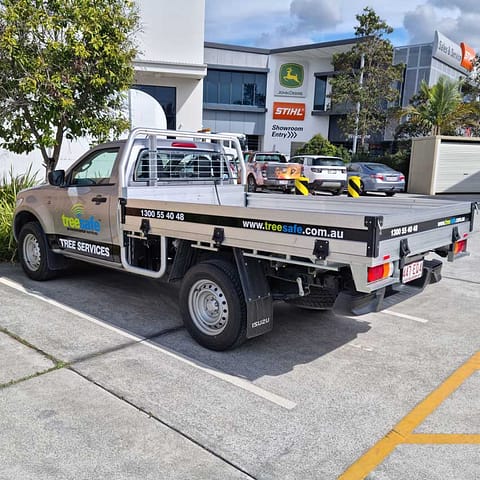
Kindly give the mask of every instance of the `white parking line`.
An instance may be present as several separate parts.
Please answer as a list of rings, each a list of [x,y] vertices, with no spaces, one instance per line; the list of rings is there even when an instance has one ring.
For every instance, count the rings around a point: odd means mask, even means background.
[[[102,327],[115,332],[129,339],[137,341],[144,345],[159,351],[187,365],[205,372],[215,377],[262,398],[283,408],[290,410],[294,409],[298,404],[264,389],[251,382],[215,369],[194,359],[173,351],[165,347],[155,344],[143,337],[133,334],[122,329],[105,323],[92,316],[65,305],[59,302],[30,291],[20,284],[4,277],[0,277],[0,283],[42,301],[61,309]]]
[[[428,323],[428,320],[406,314],[404,314],[392,311],[387,309],[388,310],[384,310],[380,313],[385,313],[394,316],[414,321],[421,323]]]

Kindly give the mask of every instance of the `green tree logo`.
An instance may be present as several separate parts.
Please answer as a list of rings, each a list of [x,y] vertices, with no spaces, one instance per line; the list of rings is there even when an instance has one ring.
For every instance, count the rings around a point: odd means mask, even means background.
[[[297,88],[303,86],[304,76],[304,69],[302,65],[294,63],[287,63],[281,65],[279,72],[279,82],[281,86],[288,88]]]

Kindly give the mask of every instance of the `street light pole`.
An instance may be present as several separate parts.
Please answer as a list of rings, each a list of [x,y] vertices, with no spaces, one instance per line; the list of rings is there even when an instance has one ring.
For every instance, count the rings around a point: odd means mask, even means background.
[[[355,154],[357,150],[358,134],[359,123],[360,107],[360,101],[358,101],[356,105],[355,129],[355,134],[354,132],[353,140],[352,153]],[[365,58],[364,53],[361,54],[360,67],[360,77],[359,81],[360,89],[362,88],[363,82],[364,70]]]

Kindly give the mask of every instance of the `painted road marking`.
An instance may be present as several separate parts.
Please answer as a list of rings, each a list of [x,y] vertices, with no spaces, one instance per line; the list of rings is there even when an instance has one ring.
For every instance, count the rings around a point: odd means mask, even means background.
[[[410,444],[480,444],[480,434],[412,434],[403,442]]]
[[[209,374],[219,379],[251,393],[281,407],[290,410],[294,409],[297,405],[296,403],[262,388],[247,380],[226,373],[211,367],[196,360],[173,351],[165,347],[152,343],[149,339],[131,333],[123,329],[108,324],[98,319],[52,299],[47,298],[40,294],[29,291],[22,285],[4,277],[0,277],[0,283],[65,311],[97,325],[112,331],[122,336],[163,353],[185,364]]]
[[[449,438],[452,444],[480,444],[480,435],[458,434],[451,435],[445,434],[416,434],[412,433],[425,419],[429,415],[438,408],[438,406],[475,372],[480,369],[480,350],[462,365],[435,390],[431,393],[402,419],[392,430],[346,470],[343,474],[339,476],[337,480],[359,480],[363,479],[388,457],[399,444],[426,444],[445,444]]]
[[[421,323],[428,323],[428,320],[426,319],[421,318],[409,315],[396,312],[387,309],[382,311],[379,313],[384,313],[401,318],[402,318],[414,321]]]

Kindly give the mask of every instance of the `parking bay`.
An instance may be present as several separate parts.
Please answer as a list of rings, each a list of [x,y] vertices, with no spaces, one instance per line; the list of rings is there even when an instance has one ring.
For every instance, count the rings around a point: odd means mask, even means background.
[[[389,311],[358,317],[340,317],[328,312],[318,313],[298,310],[286,304],[276,305],[274,331],[230,352],[211,352],[196,345],[182,328],[176,297],[178,287],[116,272],[85,267],[56,280],[42,283],[28,281],[17,266],[0,265],[0,328],[68,365],[64,368],[88,382],[98,394],[106,392],[152,419],[239,473],[239,478],[278,479],[336,479],[391,431],[411,410],[478,352],[479,346],[478,310],[480,305],[480,288],[475,273],[480,268],[479,239],[475,236],[470,242],[471,257],[446,266],[442,282]],[[478,477],[480,445],[474,442],[462,444],[446,443],[400,444],[368,471],[370,478],[410,478],[473,479]],[[479,370],[463,380],[416,428],[416,433],[480,435]],[[7,397],[10,386],[0,390]]]

